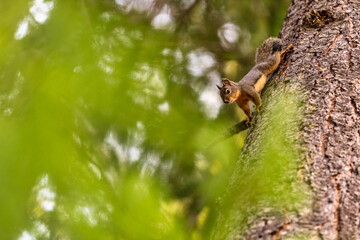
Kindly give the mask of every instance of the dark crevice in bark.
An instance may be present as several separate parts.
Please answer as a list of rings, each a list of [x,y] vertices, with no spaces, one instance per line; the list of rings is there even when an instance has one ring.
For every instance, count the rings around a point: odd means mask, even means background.
[[[327,10],[322,10],[316,11],[318,10],[311,9],[307,14],[306,12],[304,19],[303,18],[304,25],[305,27],[316,28],[321,28],[325,26],[327,24],[335,20],[331,13]]]
[[[360,118],[360,114],[358,110],[357,111],[357,107],[356,103],[352,97],[351,101],[351,105],[352,105],[355,117]]]

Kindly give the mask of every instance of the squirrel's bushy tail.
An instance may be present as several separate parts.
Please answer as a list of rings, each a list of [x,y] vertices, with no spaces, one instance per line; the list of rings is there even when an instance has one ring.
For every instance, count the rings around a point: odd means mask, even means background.
[[[282,40],[278,38],[271,38],[273,37],[269,38],[257,49],[256,56],[256,64],[262,62],[263,60],[268,58],[268,57],[276,52],[281,52],[282,46]]]

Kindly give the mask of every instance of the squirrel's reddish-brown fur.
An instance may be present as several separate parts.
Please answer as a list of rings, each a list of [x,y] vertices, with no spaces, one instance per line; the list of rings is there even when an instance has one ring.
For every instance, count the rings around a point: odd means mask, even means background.
[[[256,58],[256,65],[238,82],[233,82],[226,78],[222,79],[223,86],[216,85],[220,91],[220,95],[224,102],[228,104],[235,102],[245,113],[248,117],[247,124],[252,117],[249,105],[249,101],[251,101],[255,104],[258,112],[262,103],[260,97],[260,93],[267,81],[267,77],[278,68],[282,56],[292,48],[291,44],[282,52],[282,41],[278,38],[269,38],[257,49]]]

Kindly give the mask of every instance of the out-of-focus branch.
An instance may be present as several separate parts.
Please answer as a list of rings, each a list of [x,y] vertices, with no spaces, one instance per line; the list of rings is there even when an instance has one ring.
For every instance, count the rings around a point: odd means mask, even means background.
[[[245,120],[243,121],[238,123],[229,128],[221,135],[212,141],[207,147],[208,148],[209,148],[215,145],[221,141],[222,141],[231,137],[247,129],[248,129],[247,120]]]

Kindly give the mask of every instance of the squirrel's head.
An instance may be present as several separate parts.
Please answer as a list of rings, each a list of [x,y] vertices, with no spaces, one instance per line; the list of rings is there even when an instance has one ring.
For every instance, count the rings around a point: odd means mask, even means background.
[[[223,78],[222,81],[223,85],[222,87],[218,85],[217,86],[220,91],[220,95],[224,103],[228,104],[232,103],[238,99],[240,97],[241,93],[238,87],[237,83],[233,82],[226,78]]]

